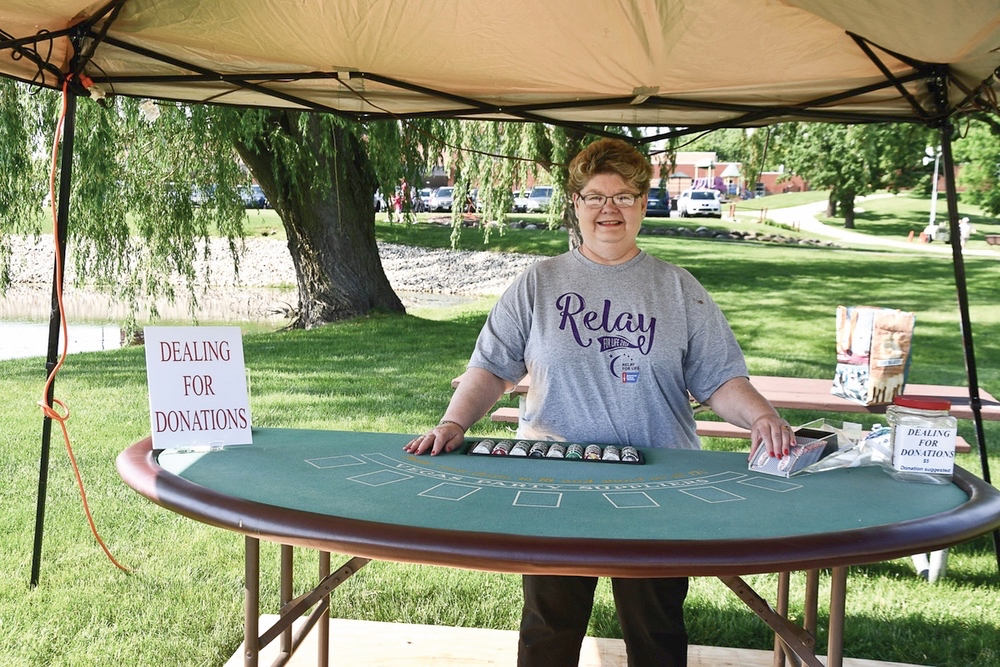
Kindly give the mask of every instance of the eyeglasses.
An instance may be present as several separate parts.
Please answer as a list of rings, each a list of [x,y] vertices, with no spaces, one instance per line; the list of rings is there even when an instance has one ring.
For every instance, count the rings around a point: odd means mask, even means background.
[[[603,208],[606,203],[610,199],[619,208],[628,208],[634,205],[640,195],[630,193],[621,193],[609,196],[607,195],[594,193],[590,194],[580,194],[579,197],[588,208],[596,209]]]

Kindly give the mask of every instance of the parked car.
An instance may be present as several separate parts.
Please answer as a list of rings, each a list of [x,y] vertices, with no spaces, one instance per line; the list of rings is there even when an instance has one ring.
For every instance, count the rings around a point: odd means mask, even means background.
[[[433,188],[421,188],[418,192],[419,199],[422,203],[421,209],[424,211],[430,210],[430,202],[433,192]]]
[[[202,188],[201,187],[193,186],[191,190],[190,200],[193,206],[202,206],[208,203],[215,195],[215,185],[209,185]]]
[[[527,211],[528,199],[532,190],[529,189],[525,189],[521,190],[513,190],[513,204],[512,208],[513,212],[523,213]]]
[[[705,216],[721,218],[721,204],[717,190],[703,189],[687,189],[682,192],[678,199],[677,210],[680,217]]]
[[[669,193],[664,189],[650,190],[647,202],[646,217],[669,217],[671,209],[671,199]]]
[[[452,210],[454,187],[440,187],[430,196],[429,209],[434,212],[443,211],[449,212]]]
[[[553,186],[537,186],[533,187],[527,199],[525,211],[529,213],[539,213],[548,211],[552,196],[553,190]]]
[[[260,186],[256,184],[252,184],[249,188],[240,188],[239,192],[244,204],[246,208],[251,208],[262,209],[270,207],[266,196]]]

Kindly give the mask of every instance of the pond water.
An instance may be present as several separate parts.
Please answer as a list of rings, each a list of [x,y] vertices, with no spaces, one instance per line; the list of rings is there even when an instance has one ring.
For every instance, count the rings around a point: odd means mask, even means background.
[[[0,359],[7,359],[31,357],[43,357],[47,356],[49,324],[37,322],[16,322],[2,321],[0,325]],[[72,324],[68,326],[68,344],[66,348],[69,353],[115,349],[120,348],[120,327],[116,324]]]
[[[286,314],[296,299],[295,291],[263,288],[243,289],[224,288],[199,297],[192,317],[191,301],[184,296],[172,304],[163,299],[154,303],[160,316],[156,323],[163,325],[220,324],[244,324],[256,330],[281,327],[287,323]],[[51,287],[38,285],[14,285],[0,300],[0,359],[47,356]],[[103,293],[68,288],[64,295],[64,307],[68,330],[67,353],[116,349],[121,346],[121,332],[119,324],[128,317],[127,304],[113,303],[109,296]],[[143,319],[149,320],[150,303],[138,308],[140,327]]]
[[[155,324],[164,325],[218,324],[239,325],[254,331],[279,329],[288,323],[288,313],[297,301],[296,290],[261,288],[243,289],[225,288],[198,297],[195,320],[191,314],[190,300],[181,297],[173,305],[163,300],[155,302],[160,315]],[[0,359],[47,356],[51,288],[38,285],[14,285],[0,300]],[[119,324],[129,315],[126,304],[114,304],[106,294],[68,289],[63,297],[69,336],[68,353],[118,349],[122,344]],[[406,307],[432,308],[447,307],[474,301],[476,297],[396,291]],[[149,307],[142,307],[139,314],[148,313]]]

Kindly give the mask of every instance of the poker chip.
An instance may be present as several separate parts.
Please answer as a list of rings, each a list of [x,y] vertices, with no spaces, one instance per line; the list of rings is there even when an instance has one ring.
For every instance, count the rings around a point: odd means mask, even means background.
[[[525,441],[519,441],[514,444],[509,453],[509,455],[514,456],[527,456],[530,448],[530,444]]]
[[[561,443],[555,442],[550,445],[545,455],[548,458],[564,458],[566,451],[566,446]]]
[[[496,443],[496,444],[491,451],[491,455],[498,455],[505,456],[509,454],[513,446],[512,442],[505,440],[503,440]]]
[[[472,449],[472,453],[477,454],[490,454],[495,444],[492,440],[482,440],[477,443]]]

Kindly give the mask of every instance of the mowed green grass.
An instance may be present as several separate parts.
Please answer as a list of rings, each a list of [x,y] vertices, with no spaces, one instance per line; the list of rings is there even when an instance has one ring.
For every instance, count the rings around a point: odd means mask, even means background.
[[[90,534],[58,429],[54,430],[41,583],[35,590],[28,587],[38,479],[43,359],[0,361],[0,573],[0,665],[221,665],[237,648],[242,634],[242,537],[165,511],[131,491],[114,472],[117,453],[149,432],[143,351],[138,347],[109,352],[72,355],[56,383],[56,395],[70,406],[69,432],[99,530],[117,559],[132,570],[125,575],[108,562]],[[754,373],[831,378],[834,364],[834,308],[839,304],[896,307],[917,313],[911,382],[964,384],[965,366],[950,258],[912,253],[811,248],[642,236],[639,242],[650,252],[690,269],[707,287],[729,318]],[[375,315],[310,331],[247,333],[244,339],[255,425],[416,433],[437,421],[451,394],[450,380],[462,371],[490,304],[489,300],[444,310],[415,310],[407,315]],[[943,667],[993,667],[1000,663],[1000,577],[990,535],[952,548],[948,576],[932,586],[916,577],[908,559],[850,568],[845,649],[848,656]],[[520,585],[517,576],[375,562],[335,591],[332,614],[343,618],[516,629],[520,608]],[[692,643],[767,649],[773,644],[768,629],[717,580],[694,579],[688,607]],[[995,307],[1000,261],[971,256],[966,263],[980,385],[996,396],[1000,390],[1000,309]],[[552,254],[565,248],[565,236],[557,232],[511,231],[482,245],[474,228],[463,234],[463,247]],[[607,581],[601,583],[590,632],[602,636],[620,636]],[[380,239],[440,246],[439,232],[430,225],[379,227]],[[276,547],[264,544],[264,612],[277,610]],[[990,468],[1000,475],[1000,423],[986,423]],[[762,593],[773,595],[774,576],[747,577]],[[474,434],[502,434],[503,429],[485,419],[471,429]],[[831,414],[785,411],[794,424]],[[706,447],[740,449],[744,441],[706,440]],[[978,455],[966,453],[957,463],[979,474]],[[975,443],[971,422],[960,422],[960,435]],[[297,559],[312,572],[316,556],[299,552]],[[802,597],[796,593],[791,601],[793,614],[801,617]],[[774,506],[776,512],[820,511],[824,509]],[[878,416],[839,415],[871,425]],[[828,590],[828,572],[822,573],[821,590]]]

